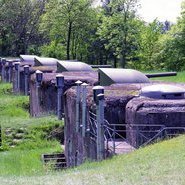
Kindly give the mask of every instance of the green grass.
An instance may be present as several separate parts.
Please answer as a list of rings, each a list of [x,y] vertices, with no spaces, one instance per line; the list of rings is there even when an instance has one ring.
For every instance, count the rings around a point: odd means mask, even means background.
[[[57,142],[53,142],[53,140],[49,145],[47,142],[47,147],[37,148],[29,150],[29,146],[27,150],[18,149],[9,151],[5,151],[0,153],[0,176],[14,176],[35,175],[40,175],[45,174],[48,172],[49,168],[44,167],[41,159],[41,155],[45,153],[52,153],[61,150]]]
[[[62,129],[64,123],[60,121],[54,115],[49,116],[40,118],[30,118],[28,110],[29,110],[29,101],[28,97],[24,96],[17,96],[13,95],[12,90],[12,86],[9,84],[5,84],[1,83],[0,86],[0,123],[2,130],[2,145],[0,148],[0,176],[15,175],[15,176],[24,175],[32,175],[45,173],[48,171],[44,167],[41,160],[41,155],[45,153],[53,153],[62,151],[60,143],[56,139],[51,136],[51,132],[55,129]]]
[[[56,185],[60,184],[65,185],[100,185],[98,184],[105,185],[185,185],[185,176],[184,178],[185,170],[185,136],[174,139],[156,144],[136,151],[130,154],[123,155],[117,156],[112,159],[107,160],[100,162],[88,163],[88,162],[77,168],[71,169],[70,170],[52,173],[42,174],[31,176],[8,176],[0,177],[1,185],[8,184],[14,184],[21,185],[25,184],[29,185]]]

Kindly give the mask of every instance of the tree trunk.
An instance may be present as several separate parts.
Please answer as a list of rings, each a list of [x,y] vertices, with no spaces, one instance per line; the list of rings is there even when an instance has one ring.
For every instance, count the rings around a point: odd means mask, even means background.
[[[67,56],[67,60],[70,60],[70,46],[71,38],[72,26],[72,22],[69,22],[68,32],[67,39],[67,47],[66,52]]]
[[[122,51],[121,57],[120,60],[122,69],[123,68],[125,68],[126,62],[126,52],[124,51]]]
[[[114,56],[114,68],[117,68],[117,58],[118,57]]]

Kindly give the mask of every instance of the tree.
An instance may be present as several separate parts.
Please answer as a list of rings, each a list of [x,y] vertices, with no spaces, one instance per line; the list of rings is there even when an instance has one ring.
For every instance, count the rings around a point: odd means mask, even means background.
[[[156,66],[161,66],[163,69],[168,70],[178,70],[176,71],[184,70],[185,68],[185,10],[185,2],[183,2],[182,5],[181,17],[178,20],[177,24],[172,26],[171,30],[162,35],[156,44],[156,49],[153,53],[153,61],[155,60],[158,65]]]
[[[133,35],[137,34],[137,26],[138,22],[135,15],[135,11],[137,6],[137,0],[117,0],[113,1],[109,1],[111,2],[107,5],[109,7],[106,12],[101,24],[98,30],[98,33],[100,37],[103,41],[108,41],[104,43],[107,50],[111,50],[113,53],[114,57],[119,57],[121,60],[121,67],[125,67],[126,63],[134,56],[134,50],[135,50],[137,46],[135,38]]]
[[[54,41],[54,40],[59,44],[63,45],[66,49],[66,59],[76,58],[77,56],[77,49],[81,59],[82,58],[84,57],[82,55],[87,48],[86,43],[88,43],[89,31],[90,33],[91,27],[93,30],[95,15],[93,15],[93,10],[91,7],[91,1],[87,0],[50,0],[46,8],[46,12],[43,17],[41,27],[41,29],[43,33],[47,33],[49,29],[49,37],[50,41]]]
[[[19,0],[15,1],[7,0],[0,0],[0,29],[1,43],[2,41],[1,48],[1,53],[5,55],[12,55],[16,56],[20,54],[24,54],[28,51],[28,47],[32,44],[39,44],[41,36],[38,33],[38,26],[40,18],[44,10],[45,2],[45,0],[38,1],[36,0]]]
[[[158,40],[162,34],[162,30],[163,26],[159,21],[155,20],[153,22],[148,24],[144,23],[141,25],[138,40],[138,47],[137,52],[138,60],[136,64],[135,62],[135,66],[137,66],[137,69],[146,70],[152,70],[156,68],[156,63],[152,59],[154,52],[155,52],[156,44],[158,41]]]

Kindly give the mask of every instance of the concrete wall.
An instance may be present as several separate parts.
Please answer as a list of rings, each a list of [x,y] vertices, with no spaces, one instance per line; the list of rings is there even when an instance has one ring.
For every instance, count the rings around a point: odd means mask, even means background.
[[[35,79],[35,75],[32,75],[30,89],[30,112],[31,116],[39,116],[43,114],[56,113],[57,107],[57,95],[56,80],[56,76],[58,73],[47,73],[43,74],[43,80],[41,84],[41,86],[39,90],[40,100],[39,105],[37,105],[36,106],[35,99],[39,99],[38,98],[36,94],[36,87],[35,89],[36,84]],[[81,81],[89,84],[92,85],[96,84],[98,81],[98,77],[97,73],[91,72],[65,72],[61,74],[64,75],[64,92],[71,87],[77,85],[74,83],[78,80],[82,80]],[[35,107],[39,106],[39,108]]]
[[[129,102],[126,107],[126,114],[127,134],[127,138],[131,145],[137,147],[143,144],[143,143],[147,141],[140,135],[142,134],[146,137],[150,139],[155,136],[158,132],[157,131],[161,129],[163,124],[166,127],[185,127],[185,99],[179,100],[166,100],[152,99],[144,97],[139,97],[141,98],[135,98],[130,101]],[[135,126],[135,125],[139,125],[140,126]],[[142,131],[146,131],[145,133]]]

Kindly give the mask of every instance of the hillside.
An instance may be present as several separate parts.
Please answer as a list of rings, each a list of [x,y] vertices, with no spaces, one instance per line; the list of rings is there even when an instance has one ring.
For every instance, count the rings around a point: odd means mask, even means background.
[[[115,185],[181,185],[185,185],[185,146],[184,148],[185,140],[185,136],[181,136],[181,137],[171,140],[159,143],[136,151],[130,154],[117,156],[112,159],[103,161],[99,163],[87,163],[77,168],[61,172],[55,173],[49,173],[45,175],[41,176],[27,176],[17,177],[13,176],[5,177],[0,177],[1,185],[8,184],[18,184],[16,185],[28,184],[39,185],[37,184],[54,185],[62,184],[71,185],[79,185],[83,184],[94,185],[98,184]]]

